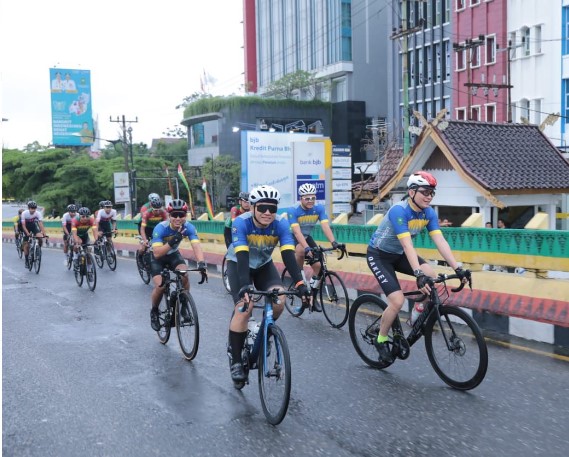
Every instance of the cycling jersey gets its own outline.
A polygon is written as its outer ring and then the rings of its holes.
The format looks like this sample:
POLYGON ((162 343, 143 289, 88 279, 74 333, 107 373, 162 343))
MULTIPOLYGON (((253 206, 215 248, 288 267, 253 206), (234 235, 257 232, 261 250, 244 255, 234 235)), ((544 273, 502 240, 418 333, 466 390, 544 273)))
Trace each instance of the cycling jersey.
POLYGON ((13 217, 12 220, 13 221, 15 230, 19 232, 23 232, 22 224, 21 219, 21 215, 17 215, 13 217))
POLYGON ((154 229, 158 223, 168 220, 168 214, 166 210, 162 209, 157 211, 153 210, 149 210, 142 214, 141 223, 141 227, 149 229, 154 229))
POLYGON ((243 214, 249 211, 247 211, 242 208, 241 205, 237 205, 232 207, 230 211, 230 215, 225 221, 225 227, 227 227, 231 228, 234 219, 242 214, 243 214))
POLYGON ((85 219, 81 219, 80 215, 78 215, 72 219, 72 231, 76 232, 78 237, 83 238, 87 238, 89 229, 96 226, 95 220, 93 216, 91 216, 85 219))
POLYGON ((253 213, 247 212, 233 220, 232 237, 232 243, 229 248, 227 254, 227 259, 232 261, 237 262, 236 253, 242 251, 249 251, 249 264, 250 268, 254 269, 258 268, 271 261, 273 251, 277 244, 280 244, 280 251, 290 250, 294 251, 294 241, 290 230, 290 226, 286 218, 277 214, 274 221, 265 228, 256 227, 253 221, 253 213))
MULTIPOLYGON (((153 231, 151 243, 152 247, 164 246, 179 230, 171 228, 169 221, 164 221, 157 224, 153 231)), ((182 234, 189 239, 191 243, 199 243, 199 238, 195 227, 189 222, 185 222, 182 230, 182 234)), ((166 252, 167 255, 172 253, 178 251, 180 242, 166 252)))
POLYGON ((36 224, 37 223, 42 221, 42 214, 41 212, 37 210, 32 214, 29 210, 26 210, 22 212, 21 217, 21 222, 22 224, 26 224, 26 226, 31 226, 36 224))
POLYGON ((69 212, 66 212, 62 217, 61 222, 63 227, 67 228, 68 233, 71 233, 72 225, 72 221, 74 217, 75 216, 71 216, 69 212))
POLYGON ((103 209, 98 211, 96 217, 96 222, 98 223, 116 221, 117 219, 117 213, 116 209, 112 208, 108 213, 107 211, 103 209))
POLYGON ((403 254, 404 250, 399 240, 406 237, 410 237, 414 238, 420 231, 426 227, 431 235, 441 232, 439 227, 438 218, 433 208, 429 206, 425 210, 414 211, 411 206, 409 200, 405 199, 404 201, 399 202, 391 207, 370 239, 369 246, 388 253, 399 254, 403 254))
POLYGON ((311 234, 314 227, 318 221, 323 222, 328 222, 328 217, 325 211, 325 206, 316 203, 312 208, 303 208, 301 204, 297 203, 295 206, 287 210, 289 222, 291 227, 300 226, 301 232, 305 237, 311 234))
POLYGON ((141 216, 143 216, 148 210, 152 208, 150 202, 148 202, 141 206, 139 213, 140 211, 141 216))

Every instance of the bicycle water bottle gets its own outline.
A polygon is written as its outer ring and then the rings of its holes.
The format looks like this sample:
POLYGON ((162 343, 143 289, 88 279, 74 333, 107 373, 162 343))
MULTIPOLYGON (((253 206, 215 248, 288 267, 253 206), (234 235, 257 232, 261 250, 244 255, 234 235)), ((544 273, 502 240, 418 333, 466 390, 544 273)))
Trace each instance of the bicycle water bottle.
POLYGON ((247 344, 251 346, 253 345, 258 331, 261 323, 257 323, 254 317, 251 317, 248 322, 247 340, 247 344))
POLYGON ((316 289, 319 287, 320 281, 318 277, 316 276, 312 276, 309 283, 311 289, 316 289))
POLYGON ((415 303, 412 310, 410 320, 410 325, 414 325, 414 324, 421 313, 423 312, 424 308, 424 304, 422 303, 415 303))

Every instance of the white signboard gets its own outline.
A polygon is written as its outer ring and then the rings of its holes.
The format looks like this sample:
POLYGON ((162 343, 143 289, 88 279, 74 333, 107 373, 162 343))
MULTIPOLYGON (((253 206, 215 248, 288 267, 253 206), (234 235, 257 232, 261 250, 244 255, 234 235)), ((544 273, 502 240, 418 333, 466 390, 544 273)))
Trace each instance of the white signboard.
POLYGON ((351 157, 341 156, 333 156, 332 159, 332 166, 335 167, 346 167, 351 168, 352 163, 351 161, 351 157))
POLYGON ((351 169, 349 168, 333 168, 332 171, 332 178, 335 179, 351 179, 352 175, 351 174, 351 169))
POLYGON ((347 192, 343 191, 334 191, 333 194, 333 200, 334 204, 339 203, 348 203, 351 201, 352 195, 351 191, 347 192))
POLYGON ((351 211, 351 207, 350 203, 333 203, 333 214, 335 215, 343 213, 348 213, 351 211))
POLYGON ((334 191, 350 191, 351 193, 352 184, 351 180, 333 180, 332 185, 333 192, 334 191))
POLYGON ((114 182, 114 187, 129 187, 129 173, 127 172, 116 172, 113 174, 114 182))
POLYGON ((115 203, 125 203, 130 202, 130 191, 129 187, 115 187, 114 190, 114 195, 115 195, 114 199, 115 203))

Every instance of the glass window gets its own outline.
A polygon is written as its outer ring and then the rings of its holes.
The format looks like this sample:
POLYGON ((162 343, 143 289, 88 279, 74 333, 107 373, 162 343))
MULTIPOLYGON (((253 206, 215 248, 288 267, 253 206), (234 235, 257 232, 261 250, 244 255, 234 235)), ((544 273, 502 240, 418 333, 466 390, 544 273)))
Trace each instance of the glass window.
POLYGON ((486 54, 485 58, 486 60, 486 65, 493 64, 496 62, 496 47, 495 36, 487 36, 486 38, 486 42, 485 46, 486 54))
POLYGON ((480 4, 480 0, 470 0, 470 6, 476 6, 476 5, 480 4))
POLYGON ((455 8, 457 11, 465 8, 465 4, 466 0, 455 0, 456 4, 456 8, 455 8))
POLYGON ((456 111, 456 119, 459 120, 465 120, 465 109, 463 108, 457 108, 456 111))
POLYGON ((542 51, 541 44, 541 26, 536 26, 534 32, 535 37, 534 38, 534 52, 539 55, 542 51))
POLYGON ((434 57, 433 64, 433 68, 432 72, 434 79, 433 83, 434 82, 440 82, 441 80, 441 48, 440 43, 434 43, 433 46, 434 57))
POLYGON ((489 105, 485 105, 486 111, 486 122, 496 122, 496 108, 495 104, 487 104, 489 105))
POLYGON ((459 71, 464 70, 466 67, 466 58, 465 60, 466 54, 466 50, 464 49, 459 49, 456 53, 456 70, 459 71))
POLYGON ((525 99, 523 99, 519 102, 520 114, 520 120, 524 119, 528 121, 530 121, 530 117, 529 113, 530 111, 529 100, 525 99))
POLYGON ((480 46, 476 46, 472 48, 470 48, 470 64, 471 68, 475 68, 480 66, 480 46))
POLYGON ((523 46, 524 56, 529 56, 530 54, 530 29, 526 27, 522 29, 522 40, 523 46))
POLYGON ((541 115, 541 99, 537 99, 532 103, 534 104, 533 115, 533 123, 537 125, 540 125, 542 116, 541 115))
POLYGON ((477 121, 481 120, 480 119, 480 106, 475 106, 471 107, 471 116, 470 120, 477 121))

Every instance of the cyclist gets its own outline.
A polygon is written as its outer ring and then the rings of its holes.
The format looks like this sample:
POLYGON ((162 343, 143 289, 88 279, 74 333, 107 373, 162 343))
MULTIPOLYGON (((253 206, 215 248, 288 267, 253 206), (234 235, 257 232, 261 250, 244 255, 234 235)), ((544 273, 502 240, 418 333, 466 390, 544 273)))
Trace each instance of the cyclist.
MULTIPOLYGON (((253 189, 248 198, 252 206, 250 211, 238 217, 233 221, 232 235, 232 243, 229 247, 227 255, 227 268, 231 291, 235 307, 229 326, 229 353, 231 360, 231 377, 234 382, 243 382, 245 378, 242 360, 242 349, 246 338, 248 321, 254 307, 250 305, 245 313, 238 310, 251 299, 247 292, 252 284, 260 290, 284 289, 278 272, 272 260, 272 253, 277 244, 280 244, 281 256, 304 303, 310 300, 308 289, 302 278, 301 272, 294 255, 294 242, 287 219, 276 212, 280 199, 280 193, 274 187, 263 185, 253 189)), ((274 303, 274 320, 278 319, 283 309, 284 297, 281 297, 280 304, 274 303)))
POLYGON ((14 232, 16 237, 22 234, 23 236, 24 232, 22 226, 21 215, 25 209, 21 208, 18 211, 18 215, 14 216, 12 219, 14 226, 14 232))
POLYGON ((225 220, 224 237, 227 249, 231 243, 231 232, 232 224, 235 218, 244 213, 250 211, 249 193, 245 192, 240 192, 238 198, 238 205, 232 207, 230 211, 230 216, 225 220))
POLYGON ((94 214, 93 214, 96 221, 98 214, 104 207, 105 200, 101 200, 99 203, 99 209, 97 210, 95 210, 94 214))
MULTIPOLYGON (((341 247, 336 241, 330 226, 328 217, 326 213, 324 205, 316 204, 316 187, 310 183, 305 183, 298 187, 299 202, 293 207, 288 210, 288 217, 291 228, 296 241, 296 247, 295 252, 297 263, 301 269, 307 256, 313 271, 311 282, 311 286, 315 287, 321 267, 319 262, 315 259, 312 251, 317 245, 310 234, 318 221, 320 221, 322 231, 335 250, 341 247)), ((321 312, 316 300, 314 310, 321 312)))
POLYGON ((139 234, 142 236, 141 228, 142 218, 145 212, 152 208, 152 201, 160 200, 161 202, 160 196, 156 193, 150 193, 148 196, 148 202, 142 205, 139 211, 139 213, 141 217, 137 224, 139 234))
POLYGON ((371 238, 367 250, 367 263, 387 298, 388 306, 382 315, 378 337, 374 344, 379 354, 379 361, 389 363, 394 361, 387 344, 389 331, 404 302, 404 296, 395 271, 415 276, 418 289, 429 295, 432 283, 431 278, 436 275, 431 265, 418 255, 413 245, 413 238, 426 227, 439 252, 464 283, 470 275, 470 271, 461 268, 455 259, 450 248, 439 227, 437 214, 430 205, 435 194, 437 181, 429 172, 419 171, 410 175, 407 184, 407 195, 404 200, 392 206, 388 211, 371 238))
POLYGON ((42 214, 37 208, 37 203, 31 199, 27 204, 28 209, 23 211, 21 214, 21 223, 24 234, 23 244, 23 248, 25 256, 25 267, 28 268, 29 264, 28 260, 29 250, 29 244, 30 232, 37 236, 39 245, 42 246, 42 238, 46 236, 42 214), (41 236, 37 235, 41 232, 41 236))
MULTIPOLYGON (((76 254, 80 245, 89 243, 89 230, 92 229, 94 240, 99 237, 97 226, 95 219, 91 214, 90 208, 82 207, 78 209, 78 214, 72 221, 72 227, 71 231, 74 242, 73 250, 76 254)), ((77 263, 74 267, 78 268, 77 263)), ((75 262, 79 261, 75 258, 75 262)))
POLYGON ((113 208, 113 204, 110 200, 102 201, 103 207, 96 213, 95 220, 97 224, 98 231, 102 234, 106 234, 108 240, 110 240, 113 233, 117 233, 117 211, 113 208))
POLYGON ((150 201, 150 209, 142 213, 141 222, 140 233, 144 243, 140 247, 138 252, 142 255, 146 250, 148 245, 148 241, 152 239, 153 230, 159 222, 168 221, 168 212, 163 207, 162 200, 158 197, 153 197, 150 201))
MULTIPOLYGON (((203 253, 196 229, 191 223, 186 221, 188 207, 185 201, 176 198, 168 204, 167 210, 170 220, 158 223, 154 229, 151 243, 153 247, 151 265, 151 272, 154 284, 154 288, 151 294, 151 309, 150 316, 152 329, 159 332, 160 328, 158 307, 162 298, 164 287, 160 287, 162 280, 161 273, 164 268, 180 270, 186 269, 186 264, 179 250, 179 245, 185 236, 190 240, 197 263, 199 271, 205 274, 206 270, 203 253)), ((183 287, 189 291, 190 287, 188 277, 183 275, 183 287)), ((182 316, 187 318, 187 308, 182 307, 182 316)))
POLYGON ((63 250, 65 258, 64 261, 64 265, 67 265, 67 257, 69 246, 72 242, 71 232, 72 226, 72 221, 76 216, 77 210, 77 206, 73 204, 67 205, 67 212, 63 214, 61 221, 62 225, 63 233, 63 250))

